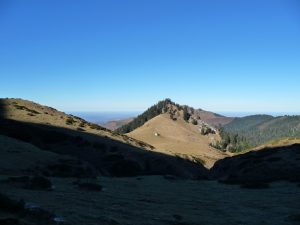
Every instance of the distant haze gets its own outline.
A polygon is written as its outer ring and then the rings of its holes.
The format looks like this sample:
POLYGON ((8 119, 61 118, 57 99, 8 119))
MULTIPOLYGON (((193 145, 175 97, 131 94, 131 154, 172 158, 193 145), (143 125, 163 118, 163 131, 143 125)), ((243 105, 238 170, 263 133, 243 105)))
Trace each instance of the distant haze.
MULTIPOLYGON (((101 124, 105 123, 109 121, 113 121, 125 119, 138 116, 138 115, 142 113, 143 112, 125 112, 119 111, 121 112, 68 112, 68 113, 82 118, 90 122, 101 124)), ((274 116, 295 115, 300 115, 300 112, 290 113, 292 112, 214 112, 221 115, 231 117, 240 117, 254 115, 261 114, 265 114, 274 116)))
POLYGON ((300 112, 215 112, 217 113, 224 116, 233 117, 241 117, 253 115, 262 115, 260 114, 276 116, 293 115, 300 115, 300 112))
POLYGON ((90 122, 101 124, 105 123, 109 121, 112 121, 125 119, 139 115, 142 112, 70 112, 70 114, 80 117, 90 122))

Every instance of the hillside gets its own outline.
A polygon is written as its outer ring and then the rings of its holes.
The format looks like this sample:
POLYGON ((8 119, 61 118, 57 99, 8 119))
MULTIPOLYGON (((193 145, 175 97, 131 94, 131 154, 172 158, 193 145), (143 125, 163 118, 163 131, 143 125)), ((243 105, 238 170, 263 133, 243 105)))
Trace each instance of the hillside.
POLYGON ((234 118, 226 117, 222 116, 211 112, 200 109, 195 109, 191 107, 185 105, 181 105, 174 103, 171 99, 166 99, 161 101, 147 109, 145 112, 135 118, 129 123, 117 129, 118 132, 123 133, 128 133, 143 125, 148 121, 157 116, 165 113, 169 114, 171 119, 175 120, 179 117, 183 118, 187 121, 192 122, 200 120, 212 126, 216 127, 220 125, 224 125, 231 122, 234 118))
POLYGON ((210 133, 206 135, 202 135, 201 132, 202 125, 196 125, 187 122, 183 119, 179 117, 175 120, 171 119, 169 114, 165 113, 155 117, 147 122, 142 126, 127 134, 131 137, 148 143, 154 146, 157 151, 175 156, 178 156, 200 162, 208 168, 212 167, 216 161, 227 156, 227 155, 209 146, 210 143, 216 142, 219 138, 218 134, 210 133))
POLYGON ((134 118, 128 118, 126 119, 119 120, 109 121, 105 123, 101 124, 100 125, 108 129, 113 131, 133 121, 134 118))
POLYGON ((285 180, 293 182, 300 182, 300 144, 298 143, 289 145, 285 145, 274 147, 267 147, 256 149, 252 151, 226 158, 221 160, 216 163, 211 172, 212 177, 228 183, 237 184, 256 184, 272 182, 272 181, 285 180))
POLYGON ((300 137, 300 116, 283 116, 275 117, 267 115, 256 115, 250 116, 240 118, 236 118, 228 124, 224 125, 224 130, 229 133, 234 134, 238 134, 246 138, 250 145, 255 146, 261 145, 274 140, 285 138, 293 138, 300 137))
POLYGON ((68 155, 92 165, 95 170, 102 175, 111 176, 130 176, 142 174, 171 174, 184 177, 206 177, 206 170, 198 164, 182 159, 177 159, 161 153, 151 151, 154 147, 143 142, 127 136, 113 132, 95 124, 89 123, 80 118, 60 112, 52 108, 40 105, 29 101, 18 99, 0 99, 0 135, 8 136, 16 140, 28 143, 43 151, 53 152, 60 155, 68 155))
POLYGON ((45 106, 29 101, 21 99, 1 99, 1 107, 5 109, 5 119, 12 119, 16 121, 44 125, 49 125, 57 127, 64 128, 81 132, 98 135, 103 137, 105 136, 114 140, 129 144, 140 148, 149 149, 153 148, 145 143, 141 143, 137 140, 129 139, 125 136, 114 133, 107 129, 96 124, 90 123, 81 118, 61 112, 53 108, 45 106))

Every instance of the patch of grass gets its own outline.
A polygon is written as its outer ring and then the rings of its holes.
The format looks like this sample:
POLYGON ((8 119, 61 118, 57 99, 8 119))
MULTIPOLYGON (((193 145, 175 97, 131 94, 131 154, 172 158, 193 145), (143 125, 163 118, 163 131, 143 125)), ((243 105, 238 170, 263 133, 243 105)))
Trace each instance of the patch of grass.
POLYGON ((252 182, 248 181, 250 182, 246 182, 240 185, 241 188, 252 189, 265 189, 270 188, 270 187, 269 183, 257 181, 250 181, 252 182))
POLYGON ((83 190, 92 191, 102 191, 103 187, 100 185, 96 183, 90 183, 92 182, 84 183, 80 183, 79 181, 78 186, 79 188, 83 190))
POLYGON ((142 169, 138 162, 137 162, 133 160, 128 160, 124 159, 113 164, 112 171, 111 171, 113 176, 119 177, 123 177, 138 176, 142 171, 142 169))
POLYGON ((300 222, 300 213, 292 215, 289 216, 289 218, 290 220, 296 222, 300 222))
POLYGON ((118 152, 119 150, 118 146, 111 146, 110 148, 110 152, 118 152))
POLYGON ((19 221, 19 219, 13 218, 7 218, 3 219, 0 219, 0 224, 3 225, 21 225, 19 221))
POLYGON ((104 157, 104 159, 105 162, 114 162, 119 161, 124 159, 124 156, 119 154, 110 154, 104 157))
POLYGON ((18 177, 8 177, 7 182, 15 184, 21 187, 22 188, 34 190, 49 190, 52 188, 52 184, 50 180, 45 177, 41 176, 35 176, 30 178, 29 176, 22 176, 18 177))
POLYGON ((96 141, 93 145, 94 148, 101 150, 106 150, 107 146, 105 143, 97 142, 96 141))
POLYGON ((282 159, 279 157, 270 157, 272 158, 267 158, 266 161, 271 162, 279 161, 282 159))
POLYGON ((5 194, 1 194, 0 192, 0 210, 8 212, 17 212, 23 209, 24 207, 24 202, 22 201, 16 201, 11 199, 7 196, 5 194))

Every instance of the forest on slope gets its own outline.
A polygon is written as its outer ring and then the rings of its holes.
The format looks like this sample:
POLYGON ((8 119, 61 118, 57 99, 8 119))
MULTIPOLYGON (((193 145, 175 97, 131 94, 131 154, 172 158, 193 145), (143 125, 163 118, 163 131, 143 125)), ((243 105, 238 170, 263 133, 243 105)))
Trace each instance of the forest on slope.
POLYGON ((300 116, 281 116, 275 117, 268 115, 254 115, 240 118, 236 118, 230 123, 225 125, 219 130, 222 140, 216 147, 225 150, 229 150, 233 152, 236 152, 244 150, 248 148, 254 147, 276 140, 284 138, 296 138, 300 137, 300 116))

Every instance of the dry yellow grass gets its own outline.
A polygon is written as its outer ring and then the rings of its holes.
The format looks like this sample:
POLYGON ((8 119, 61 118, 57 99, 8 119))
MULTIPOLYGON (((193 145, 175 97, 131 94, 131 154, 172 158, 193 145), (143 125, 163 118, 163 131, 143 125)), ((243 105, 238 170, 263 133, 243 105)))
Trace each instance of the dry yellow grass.
POLYGON ((154 146, 156 151, 172 155, 188 158, 192 160, 197 160, 202 161, 206 164, 203 165, 210 169, 216 161, 223 158, 227 156, 226 154, 219 151, 209 146, 209 142, 210 143, 219 139, 219 136, 216 134, 210 134, 206 136, 201 135, 199 130, 199 126, 194 125, 186 122, 179 117, 178 120, 174 121, 170 118, 169 114, 162 114, 152 119, 140 127, 127 135, 136 139, 141 140, 154 146))
POLYGON ((267 148, 276 147, 289 146, 287 145, 299 144, 300 142, 300 138, 282 138, 284 139, 275 140, 265 144, 257 147, 251 150, 252 151, 256 151, 261 150, 267 148))
POLYGON ((104 128, 97 129, 97 125, 89 123, 79 118, 59 111, 53 108, 35 103, 31 101, 20 99, 11 99, 2 99, 2 103, 4 108, 6 118, 22 122, 40 124, 52 126, 65 128, 73 130, 81 130, 82 132, 94 134, 98 135, 102 137, 107 137, 117 141, 123 142, 140 148, 149 150, 153 146, 149 146, 145 144, 141 145, 138 140, 135 140, 124 135, 118 134, 104 128), (72 124, 67 124, 68 117, 72 119, 72 124), (30 111, 37 111, 35 113, 30 111), (24 109, 20 109, 21 106, 24 109))

